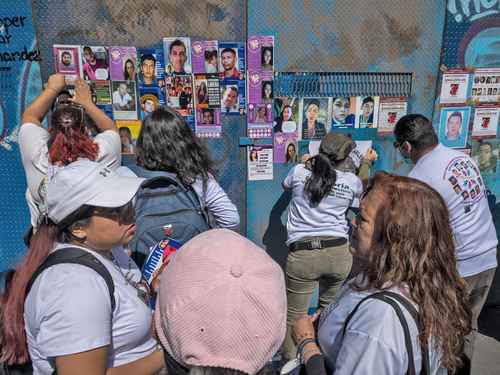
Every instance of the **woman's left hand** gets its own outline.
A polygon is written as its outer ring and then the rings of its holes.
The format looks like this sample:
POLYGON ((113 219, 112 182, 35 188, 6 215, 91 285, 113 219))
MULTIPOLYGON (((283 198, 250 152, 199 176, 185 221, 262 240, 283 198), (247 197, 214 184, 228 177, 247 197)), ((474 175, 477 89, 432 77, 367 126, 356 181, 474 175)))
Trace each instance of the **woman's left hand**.
POLYGON ((315 338, 316 336, 314 325, 314 323, 317 319, 317 315, 312 316, 308 315, 303 315, 297 319, 294 324, 293 329, 293 337, 297 344, 307 338, 315 338))

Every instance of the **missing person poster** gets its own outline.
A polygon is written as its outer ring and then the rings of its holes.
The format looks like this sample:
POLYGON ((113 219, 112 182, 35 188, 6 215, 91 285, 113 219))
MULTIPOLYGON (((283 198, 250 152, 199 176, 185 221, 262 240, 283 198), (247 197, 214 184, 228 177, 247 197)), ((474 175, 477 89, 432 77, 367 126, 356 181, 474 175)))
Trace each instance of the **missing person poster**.
POLYGON ((273 142, 274 146, 274 163, 296 163, 300 160, 298 158, 298 154, 297 135, 294 133, 275 133, 273 142))
POLYGON ((218 73, 218 40, 212 40, 210 41, 196 41, 192 43, 192 69, 194 74, 204 73, 211 74, 218 73))
POLYGON ((355 124, 356 117, 357 101, 357 97, 332 97, 331 122, 331 129, 350 128, 354 128, 355 124))
POLYGON ((195 106, 197 109, 214 108, 220 108, 221 102, 220 82, 217 74, 194 74, 195 100, 195 106))
POLYGON ((138 78, 140 87, 151 87, 151 86, 163 88, 165 84, 164 78, 165 72, 164 64, 163 49, 155 48, 141 48, 137 50, 139 67, 138 78))
POLYGON ((195 121, 193 90, 193 84, 192 75, 177 75, 173 76, 165 76, 166 87, 165 88, 167 96, 167 105, 172 108, 173 108, 191 125, 194 131, 195 121))
POLYGON ((112 81, 111 90, 112 88, 112 97, 113 115, 115 120, 137 120, 136 93, 136 81, 112 81))
POLYGON ((399 119, 407 114, 408 101, 406 97, 381 97, 380 101, 378 119, 378 128, 377 133, 380 135, 389 135, 393 134, 395 126, 399 119))
POLYGON ((220 42, 218 47, 219 71, 220 78, 224 80, 228 79, 233 80, 245 80, 245 73, 246 69, 245 58, 245 43, 234 43, 220 42))
POLYGON ((61 45, 57 44, 53 46, 53 55, 55 67, 55 72, 65 75, 65 76, 68 81, 72 81, 83 77, 82 58, 81 60, 80 46, 76 45, 61 45))
POLYGON ((116 124, 120 137, 121 142, 122 154, 135 154, 136 142, 140 132, 141 125, 141 121, 137 120, 117 120, 116 124))
POLYGON ((467 95, 468 91, 470 74, 468 72, 460 71, 450 71, 442 75, 442 80, 440 98, 440 104, 465 104, 467 100, 467 95))
POLYGON ((141 112, 141 119, 144 119, 144 117, 151 113, 156 109, 162 105, 161 100, 162 96, 161 89, 156 87, 139 87, 139 101, 141 112))
POLYGON ((476 139, 483 138, 492 138, 496 137, 499 120, 500 107, 488 107, 476 107, 474 113, 473 126, 471 136, 476 139))
POLYGON ((483 69, 475 69, 474 74, 472 88, 472 100, 480 103, 495 102, 500 102, 500 68, 485 68, 483 69))
POLYGON ((272 103, 274 95, 273 78, 272 72, 249 71, 248 82, 248 97, 249 103, 257 104, 264 103, 272 103))
POLYGON ((265 146, 250 146, 247 148, 248 164, 248 181, 267 180, 273 180, 273 146, 265 146))
POLYGON ((206 108, 204 109, 196 109, 196 136, 203 138, 220 138, 222 129, 221 127, 220 108, 206 108))
POLYGON ((83 74, 84 79, 88 81, 103 80, 109 80, 109 66, 108 51, 106 47, 100 46, 90 46, 86 45, 82 47, 81 54, 82 58, 83 74))
POLYGON ((328 130, 325 125, 328 123, 328 118, 329 98, 319 98, 303 98, 300 103, 300 116, 299 123, 300 127, 299 132, 299 137, 302 139, 321 139, 326 135, 328 130))
POLYGON ((451 148, 466 148, 469 126, 471 107, 449 107, 441 109, 439 131, 438 137, 440 142, 444 145, 451 148))
POLYGON ((379 96, 358 96, 356 99, 356 119, 355 128, 377 128, 378 124, 379 96))
POLYGON ((247 45, 248 59, 248 71, 268 71, 273 72, 274 68, 274 36, 249 36, 247 45))
POLYGON ((249 104, 248 109, 248 126, 247 133, 248 137, 253 138, 265 138, 272 137, 273 129, 272 104, 249 104))
POLYGON ((296 97, 279 97, 274 99, 273 104, 274 115, 273 128, 273 133, 295 133, 298 137, 298 132, 299 108, 299 104, 300 100, 296 97))
POLYGON ((135 47, 121 46, 113 46, 108 49, 109 56, 109 60, 110 80, 136 80, 137 74, 137 51, 135 47))
POLYGON ((192 73, 191 58, 191 43, 189 37, 169 37, 163 39, 164 54, 165 62, 165 75, 183 75, 192 73))

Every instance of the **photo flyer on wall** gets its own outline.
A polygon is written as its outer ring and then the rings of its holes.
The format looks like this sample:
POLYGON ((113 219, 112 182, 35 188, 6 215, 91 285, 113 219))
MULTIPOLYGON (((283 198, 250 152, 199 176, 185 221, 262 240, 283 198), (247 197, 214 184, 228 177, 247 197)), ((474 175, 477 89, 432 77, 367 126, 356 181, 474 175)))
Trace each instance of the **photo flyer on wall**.
POLYGON ((378 120, 378 126, 377 135, 389 135, 393 134, 395 125, 399 120, 401 118, 407 114, 408 102, 408 97, 381 97, 380 100, 378 120))
POLYGON ((299 111, 300 115, 299 122, 300 127, 299 132, 299 139, 322 139, 327 133, 329 131, 329 127, 327 128, 328 121, 329 105, 330 102, 329 98, 320 97, 314 98, 313 96, 308 98, 302 98, 300 101, 299 111))
POLYGON ((379 96, 358 96, 356 99, 356 119, 355 128, 368 128, 370 129, 379 127, 378 125, 379 96))
POLYGON ((165 65, 165 76, 192 74, 191 57, 191 43, 189 37, 165 37, 163 41, 165 65))
POLYGON ((331 122, 331 129, 339 129, 354 128, 355 126, 356 119, 357 101, 357 97, 337 97, 332 97, 331 122))
POLYGON ((298 156, 298 152, 297 137, 296 133, 284 133, 280 132, 275 134, 273 139, 274 151, 274 163, 296 163, 299 161, 298 156))
POLYGON ((272 72, 266 71, 261 72, 257 71, 248 71, 248 97, 249 103, 258 104, 262 103, 265 104, 272 103, 273 101, 274 93, 273 76, 272 72))
POLYGON ((113 46, 108 48, 109 60, 110 80, 136 80, 137 72, 137 51, 135 47, 125 46, 113 46))
POLYGON ((93 102, 98 106, 112 105, 111 86, 110 81, 90 81, 89 85, 93 102))
POLYGON ((267 180, 273 180, 273 146, 269 145, 264 146, 251 146, 247 147, 248 173, 248 181, 267 180))
POLYGON ((101 46, 90 46, 86 45, 81 47, 81 51, 83 72, 83 78, 88 81, 103 80, 110 80, 109 69, 108 48, 101 46))
POLYGON ((500 68, 483 68, 474 70, 474 74, 472 88, 472 100, 476 102, 485 103, 500 102, 500 68))
POLYGON ((227 42, 219 42, 218 48, 219 50, 218 57, 219 61, 219 65, 218 69, 220 78, 224 80, 245 80, 246 63, 245 62, 245 43, 227 42))
POLYGON ((247 43, 248 63, 248 71, 267 71, 274 72, 274 36, 250 36, 247 43))
POLYGON ((165 88, 167 97, 167 105, 175 110, 194 128, 195 119, 194 118, 194 109, 193 86, 192 75, 187 75, 165 76, 166 84, 165 88))
POLYGON ((278 97, 273 100, 273 109, 274 113, 273 128, 273 133, 294 133, 298 138, 298 125, 300 101, 299 98, 293 97, 278 97))
POLYGON ((467 102, 467 98, 469 86, 470 73, 462 69, 456 69, 452 70, 449 70, 442 75, 442 79, 440 97, 440 104, 464 104, 467 102))
POLYGON ((141 124, 141 120, 116 120, 116 126, 120 136, 121 142, 122 154, 127 154, 131 155, 135 154, 136 141, 137 141, 140 132, 141 124))
POLYGON ((248 137, 253 138, 268 138, 272 137, 273 129, 273 120, 272 116, 273 112, 272 105, 271 103, 266 104, 262 103, 258 104, 252 104, 252 103, 248 105, 248 115, 247 119, 248 123, 247 133, 248 137))
POLYGON ((160 88, 156 87, 139 87, 139 102, 141 113, 141 119, 144 119, 145 116, 151 113, 160 106, 165 104, 164 99, 163 101, 164 96, 160 88))
POLYGON ((439 141, 444 145, 451 148, 466 148, 469 126, 471 107, 466 107, 449 107, 441 108, 439 128, 439 141))
POLYGON ((241 115, 245 114, 246 110, 245 87, 245 81, 239 80, 232 80, 226 79, 221 82, 220 88, 221 96, 221 110, 222 114, 231 115, 241 115))
POLYGON ((66 81, 73 81, 79 78, 83 78, 83 72, 81 52, 79 45, 67 45, 55 44, 52 49, 55 68, 55 72, 61 74, 65 75, 66 81))
POLYGON ((138 75, 139 87, 158 87, 163 88, 165 84, 164 77, 165 70, 164 67, 164 62, 163 49, 157 48, 139 48, 137 51, 137 56, 139 67, 138 75))
POLYGON ((221 124, 221 118, 220 108, 206 108, 202 109, 196 109, 196 135, 201 138, 220 138, 222 129, 221 124))
POLYGON ((220 83, 219 78, 217 74, 194 74, 195 100, 195 105, 196 109, 215 108, 220 108, 221 104, 221 100, 220 83))
POLYGON ((192 42, 192 69, 194 74, 199 74, 204 73, 211 74, 218 73, 218 40, 211 40, 209 41, 196 41, 192 42))
POLYGON ((474 139, 487 138, 494 138, 497 136, 497 132, 499 120, 500 107, 495 107, 486 105, 482 105, 475 108, 472 131, 471 135, 474 139))
POLYGON ((471 142, 472 148, 471 153, 473 158, 476 162, 479 169, 482 175, 486 179, 495 179, 497 178, 496 174, 500 169, 498 165, 500 161, 500 139, 486 139, 484 140, 475 140, 471 142))
POLYGON ((111 86, 112 93, 112 97, 113 115, 115 120, 137 120, 137 108, 136 103, 137 99, 136 92, 136 81, 112 81, 111 86))

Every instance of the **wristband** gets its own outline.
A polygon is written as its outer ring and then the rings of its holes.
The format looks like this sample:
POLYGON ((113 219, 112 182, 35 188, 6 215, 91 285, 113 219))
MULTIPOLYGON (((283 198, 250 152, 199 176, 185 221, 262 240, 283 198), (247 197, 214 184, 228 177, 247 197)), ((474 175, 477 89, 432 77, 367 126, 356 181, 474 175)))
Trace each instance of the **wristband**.
POLYGON ((300 357, 302 356, 302 350, 303 350, 305 345, 309 343, 316 343, 316 340, 313 338, 307 338, 303 340, 298 344, 297 351, 297 356, 300 357))

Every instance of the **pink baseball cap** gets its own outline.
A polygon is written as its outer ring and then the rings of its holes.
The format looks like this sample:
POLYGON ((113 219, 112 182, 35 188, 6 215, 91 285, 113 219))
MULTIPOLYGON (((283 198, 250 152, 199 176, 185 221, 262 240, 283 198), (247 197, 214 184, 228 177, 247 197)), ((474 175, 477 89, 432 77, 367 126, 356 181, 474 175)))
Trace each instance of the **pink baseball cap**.
POLYGON ((286 330, 286 290, 283 270, 266 252, 247 239, 232 231, 225 229, 215 229, 200 234, 182 246, 162 273, 160 283, 155 314, 155 325, 159 339, 172 358, 184 366, 220 367, 238 370, 250 374, 254 374, 264 367, 280 347, 284 339, 286 330))

